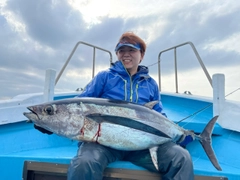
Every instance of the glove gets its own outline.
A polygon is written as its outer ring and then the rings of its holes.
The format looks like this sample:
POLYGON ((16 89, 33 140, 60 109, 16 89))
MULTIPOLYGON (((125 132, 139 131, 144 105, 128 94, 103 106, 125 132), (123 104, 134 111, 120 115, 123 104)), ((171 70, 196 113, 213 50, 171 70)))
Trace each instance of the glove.
POLYGON ((184 148, 186 148, 187 144, 188 144, 193 141, 195 140, 195 136, 193 132, 191 131, 186 131, 185 133, 177 143, 179 145, 183 147, 184 148))
POLYGON ((41 127, 34 124, 34 128, 45 134, 46 134, 50 135, 54 133, 52 132, 51 132, 41 127))

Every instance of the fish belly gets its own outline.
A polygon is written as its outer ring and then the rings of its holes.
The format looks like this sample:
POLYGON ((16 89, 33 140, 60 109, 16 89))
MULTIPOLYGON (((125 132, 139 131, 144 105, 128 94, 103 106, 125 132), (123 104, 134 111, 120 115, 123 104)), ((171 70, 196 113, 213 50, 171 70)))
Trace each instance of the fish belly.
POLYGON ((155 135, 138 130, 114 124, 108 123, 101 123, 101 126, 99 135, 97 139, 97 143, 116 149, 123 150, 130 150, 128 151, 135 150, 141 150, 150 148, 154 146, 162 144, 166 142, 171 141, 171 139, 169 138, 160 137, 155 135))

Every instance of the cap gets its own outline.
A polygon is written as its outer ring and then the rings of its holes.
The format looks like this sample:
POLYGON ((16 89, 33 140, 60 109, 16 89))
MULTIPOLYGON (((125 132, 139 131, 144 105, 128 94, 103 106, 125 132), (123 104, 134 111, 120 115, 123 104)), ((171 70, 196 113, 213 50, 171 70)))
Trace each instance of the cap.
POLYGON ((119 49, 120 48, 124 46, 128 46, 134 48, 138 50, 141 50, 141 47, 139 43, 135 44, 132 44, 128 42, 119 42, 116 47, 115 50, 116 53, 119 49))

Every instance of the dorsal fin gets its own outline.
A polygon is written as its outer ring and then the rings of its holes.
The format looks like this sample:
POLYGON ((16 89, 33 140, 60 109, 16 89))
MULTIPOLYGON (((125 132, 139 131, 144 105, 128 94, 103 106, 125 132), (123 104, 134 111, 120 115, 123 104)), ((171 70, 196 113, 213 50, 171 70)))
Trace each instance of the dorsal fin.
POLYGON ((154 106, 158 103, 160 102, 157 101, 153 101, 149 102, 143 105, 151 109, 153 109, 154 106))

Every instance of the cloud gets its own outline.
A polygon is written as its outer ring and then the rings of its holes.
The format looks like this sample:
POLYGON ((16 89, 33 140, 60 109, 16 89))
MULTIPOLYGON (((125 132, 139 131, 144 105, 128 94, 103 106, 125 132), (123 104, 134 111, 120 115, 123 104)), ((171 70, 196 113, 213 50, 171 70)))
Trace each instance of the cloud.
POLYGON ((15 22, 20 22, 18 23, 23 24, 25 33, 29 38, 34 40, 43 45, 49 46, 53 48, 57 48, 58 47, 65 42, 67 42, 71 39, 72 33, 80 32, 84 28, 80 28, 85 26, 80 13, 72 10, 66 1, 61 2, 44 0, 36 2, 29 0, 18 1, 18 2, 10 0, 7 4, 6 8, 11 10, 15 19, 15 22))
POLYGON ((239 33, 235 33, 230 35, 229 37, 225 37, 224 39, 207 44, 204 48, 209 50, 210 51, 222 51, 220 50, 230 52, 232 52, 230 53, 234 52, 238 54, 240 53, 240 43, 239 45, 240 37, 240 31, 239 33))
MULTIPOLYGON (((116 1, 104 0, 100 1, 96 0, 85 1, 69 0, 62 1, 46 0, 37 1, 25 0, 19 1, 8 0, 0 2, 0 26, 1 28, 0 37, 3 43, 0 44, 0 82, 3 88, 0 89, 0 98, 5 98, 14 96, 22 93, 37 92, 41 92, 43 88, 46 69, 55 69, 58 74, 77 42, 82 41, 101 47, 112 52, 113 61, 117 60, 114 52, 114 48, 121 34, 126 31, 133 31, 145 40, 148 46, 143 65, 149 66, 152 76, 157 77, 157 68, 156 64, 159 52, 170 47, 189 41, 193 42, 210 74, 226 69, 226 76, 237 76, 239 79, 239 74, 235 74, 229 73, 231 69, 235 71, 234 67, 239 67, 239 49, 240 27, 238 23, 240 20, 240 3, 237 1, 226 1, 222 0, 216 1, 205 1, 189 0, 179 1, 175 0, 167 1, 158 1, 154 0, 146 1, 116 1), (104 5, 101 9, 99 4, 104 5)), ((80 44, 63 74, 56 88, 58 91, 63 90, 74 90, 79 87, 84 87, 91 78, 92 73, 88 71, 92 68, 93 52, 92 48, 80 44)), ((200 66, 189 45, 177 49, 178 61, 178 68, 180 75, 188 77, 190 72, 197 72, 200 66)), ((161 64, 167 79, 173 75, 174 71, 174 53, 173 51, 162 54, 161 64)), ((96 50, 96 73, 102 69, 108 67, 110 58, 108 53, 96 50)))

